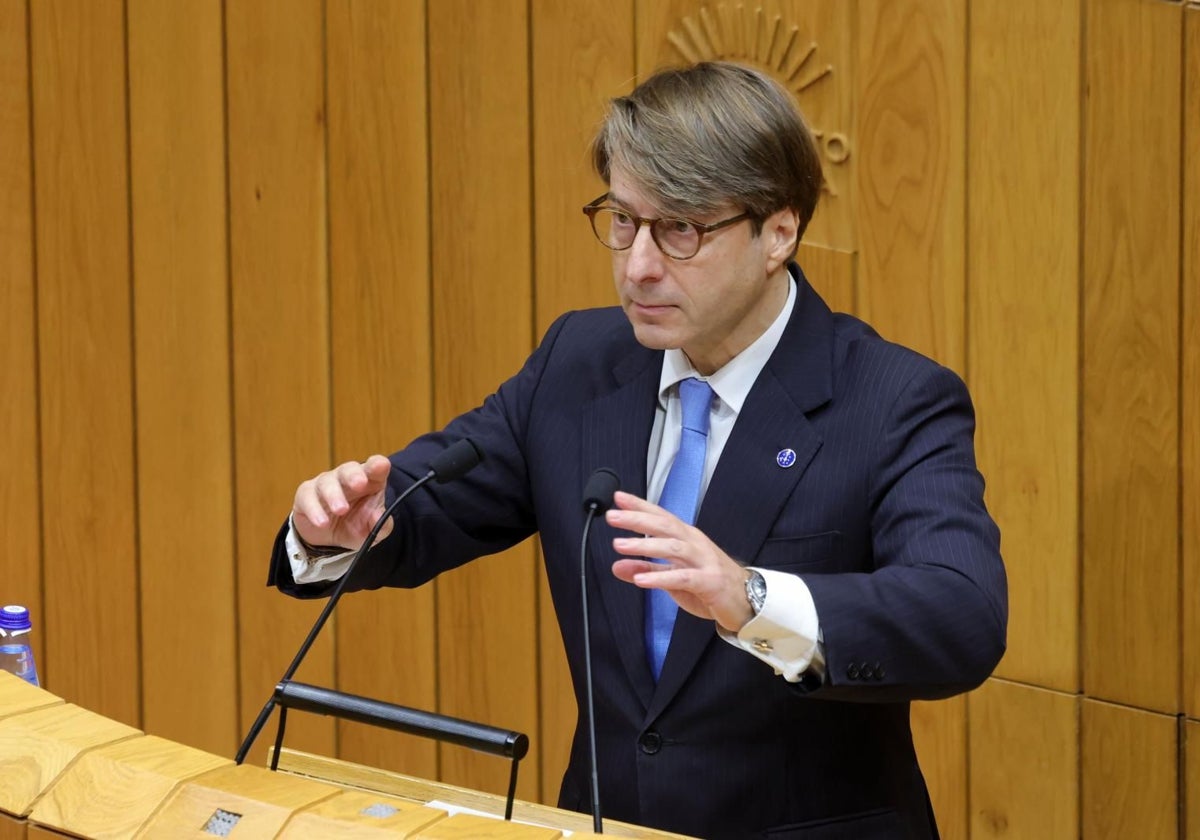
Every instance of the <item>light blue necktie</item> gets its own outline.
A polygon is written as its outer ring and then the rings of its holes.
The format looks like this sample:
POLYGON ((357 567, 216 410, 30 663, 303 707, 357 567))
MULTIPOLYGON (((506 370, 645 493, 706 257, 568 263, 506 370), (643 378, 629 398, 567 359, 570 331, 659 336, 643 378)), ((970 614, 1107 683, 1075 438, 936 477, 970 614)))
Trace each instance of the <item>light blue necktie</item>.
MULTIPOLYGON (((709 416, 713 392, 707 383, 693 377, 679 382, 679 391, 682 408, 682 428, 679 448, 671 467, 658 504, 689 525, 694 524, 703 479, 709 422, 709 416)), ((648 659, 655 682, 659 678, 676 617, 677 605, 667 592, 651 588, 647 593, 645 630, 648 659)))

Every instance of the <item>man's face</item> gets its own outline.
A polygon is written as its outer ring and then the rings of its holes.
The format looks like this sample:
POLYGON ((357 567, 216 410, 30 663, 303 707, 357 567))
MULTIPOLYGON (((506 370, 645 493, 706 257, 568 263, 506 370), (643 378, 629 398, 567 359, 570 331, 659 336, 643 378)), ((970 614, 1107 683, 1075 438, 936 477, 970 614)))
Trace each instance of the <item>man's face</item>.
MULTIPOLYGON (((704 235, 699 252, 689 260, 675 260, 665 255, 654 242, 648 225, 641 227, 631 248, 612 252, 614 279, 620 302, 640 344, 652 349, 682 348, 699 373, 710 375, 752 343, 777 317, 788 295, 785 264, 795 237, 795 214, 787 209, 768 217, 760 234, 755 236, 749 219, 704 235)), ((615 166, 611 172, 608 204, 623 208, 636 216, 650 218, 665 215, 615 166)), ((713 216, 692 220, 711 224, 742 211, 732 206, 713 216)))

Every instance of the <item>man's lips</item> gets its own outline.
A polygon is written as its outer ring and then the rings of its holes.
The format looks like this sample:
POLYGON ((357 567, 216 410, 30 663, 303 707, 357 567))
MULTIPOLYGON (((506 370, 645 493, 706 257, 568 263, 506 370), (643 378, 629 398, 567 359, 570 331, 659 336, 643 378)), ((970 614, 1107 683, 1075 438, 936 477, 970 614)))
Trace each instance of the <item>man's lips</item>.
POLYGON ((631 301, 632 308, 638 313, 650 315, 661 314, 675 308, 673 305, 665 304, 653 304, 631 301))

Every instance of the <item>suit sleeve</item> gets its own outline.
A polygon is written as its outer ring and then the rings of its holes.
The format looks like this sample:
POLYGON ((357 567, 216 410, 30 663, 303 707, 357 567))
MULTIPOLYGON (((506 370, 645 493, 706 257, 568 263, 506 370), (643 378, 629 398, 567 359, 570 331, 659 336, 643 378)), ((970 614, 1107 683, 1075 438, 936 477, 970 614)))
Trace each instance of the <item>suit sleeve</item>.
MULTIPOLYGON (((446 484, 431 482, 408 498, 395 512, 395 526, 390 536, 375 546, 354 570, 347 587, 350 591, 391 586, 410 588, 419 586, 442 572, 479 557, 501 552, 536 532, 526 457, 525 436, 531 407, 554 345, 571 313, 559 318, 521 369, 478 407, 452 420, 443 430, 420 437, 390 457, 392 463, 385 503, 390 504, 402 490, 426 473, 432 457, 462 438, 471 438, 483 454, 483 462, 462 478, 446 484)), ((287 521, 275 539, 267 583, 296 598, 326 597, 338 581, 298 585, 293 578, 285 545, 287 521)))
POLYGON ((973 442, 975 416, 964 383, 948 369, 927 365, 907 383, 888 412, 875 445, 873 477, 868 501, 874 571, 867 573, 804 575, 818 611, 826 659, 826 678, 816 696, 870 702, 939 699, 974 688, 988 677, 1006 650, 1007 580, 999 551, 999 532, 983 504, 984 481, 976 467, 973 442))

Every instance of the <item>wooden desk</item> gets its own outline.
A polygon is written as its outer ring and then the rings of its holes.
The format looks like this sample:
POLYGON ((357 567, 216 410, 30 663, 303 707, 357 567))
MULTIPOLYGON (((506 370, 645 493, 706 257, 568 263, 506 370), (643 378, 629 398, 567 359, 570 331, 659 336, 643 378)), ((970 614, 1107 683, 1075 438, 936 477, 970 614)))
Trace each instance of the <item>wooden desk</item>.
MULTIPOLYGON (((441 802, 498 816, 503 816, 505 803, 504 797, 343 761, 284 748, 280 752, 279 771, 306 778, 364 791, 386 794, 411 803, 441 802)), ((572 832, 574 837, 599 837, 592 833, 592 818, 585 814, 518 800, 514 805, 513 820, 565 829, 572 832)), ((685 838, 685 836, 605 819, 603 837, 656 838, 685 838)))
MULTIPOLYGON (((531 803, 516 802, 512 823, 459 810, 502 815, 503 797, 290 750, 282 750, 278 774, 259 767, 234 765, 229 759, 156 737, 78 707, 0 671, 0 840, 40 840, 59 837, 147 840, 156 838, 208 840, 215 835, 210 829, 224 825, 231 840, 330 838, 443 840, 554 840, 568 830, 576 837, 591 837, 591 817, 531 803)), ((606 836, 663 839, 681 836, 607 821, 606 836)))

